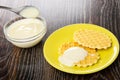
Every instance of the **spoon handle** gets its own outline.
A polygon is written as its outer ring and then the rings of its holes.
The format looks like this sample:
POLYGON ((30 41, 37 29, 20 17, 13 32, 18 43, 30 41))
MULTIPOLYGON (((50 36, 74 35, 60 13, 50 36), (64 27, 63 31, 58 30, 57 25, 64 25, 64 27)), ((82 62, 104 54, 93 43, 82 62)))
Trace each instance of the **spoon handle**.
POLYGON ((4 6, 0 6, 0 8, 4 9, 8 9, 11 10, 11 8, 9 7, 4 6))
POLYGON ((18 10, 10 8, 11 7, 1 6, 0 5, 0 9, 5 9, 13 12, 17 14, 18 14, 18 10))

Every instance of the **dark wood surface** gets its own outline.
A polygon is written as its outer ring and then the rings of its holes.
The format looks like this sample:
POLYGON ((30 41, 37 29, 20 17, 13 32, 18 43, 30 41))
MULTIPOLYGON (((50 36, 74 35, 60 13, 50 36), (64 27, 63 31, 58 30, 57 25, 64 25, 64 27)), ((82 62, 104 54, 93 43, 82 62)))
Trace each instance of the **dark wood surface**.
POLYGON ((37 45, 33 47, 28 49, 24 49, 20 48, 14 46, 5 39, 2 30, 3 25, 8 21, 16 16, 14 13, 4 10, 0 9, 0 80, 120 80, 120 54, 118 57, 112 65, 101 71, 92 74, 82 75, 77 75, 65 73, 58 70, 57 70, 48 64, 44 58, 43 53, 43 46, 45 41, 50 34, 57 29, 69 24, 78 23, 89 23, 96 24, 102 26, 106 28, 115 34, 119 41, 120 41, 120 0, 0 0, 0 5, 2 5, 12 7, 17 7, 25 5, 33 5, 39 8, 41 12, 41 15, 46 19, 47 23, 47 27, 48 29, 47 33, 41 42, 37 45))

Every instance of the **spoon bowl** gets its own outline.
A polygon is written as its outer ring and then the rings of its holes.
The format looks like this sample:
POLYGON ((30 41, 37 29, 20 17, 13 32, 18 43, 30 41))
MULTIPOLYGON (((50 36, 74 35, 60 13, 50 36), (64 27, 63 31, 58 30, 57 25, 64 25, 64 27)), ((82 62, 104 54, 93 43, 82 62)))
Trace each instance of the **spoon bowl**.
MULTIPOLYGON (((23 13, 21 14, 21 12, 25 11, 24 12, 27 12, 27 13, 30 12, 31 9, 30 8, 34 9, 35 12, 37 12, 37 18, 39 14, 39 10, 35 6, 27 5, 26 6, 17 7, 17 8, 11 8, 12 7, 0 6, 0 9, 5 9, 11 11, 23 17, 26 17, 26 14, 25 15, 23 13)), ((31 13, 33 13, 32 11, 31 13)), ((30 14, 30 13, 29 14, 30 14)))

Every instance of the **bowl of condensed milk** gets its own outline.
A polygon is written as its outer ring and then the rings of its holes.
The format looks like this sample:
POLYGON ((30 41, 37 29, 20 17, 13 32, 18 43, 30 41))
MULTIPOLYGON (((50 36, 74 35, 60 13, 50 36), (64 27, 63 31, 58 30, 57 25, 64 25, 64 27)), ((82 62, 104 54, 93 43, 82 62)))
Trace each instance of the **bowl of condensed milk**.
MULTIPOLYGON (((12 43, 12 44, 22 48, 28 48, 34 46, 39 43, 44 36, 47 30, 46 25, 46 23, 43 17, 41 17, 35 16, 35 13, 34 16, 36 17, 33 17, 33 15, 29 16, 31 15, 24 17, 26 16, 22 17, 19 17, 14 19, 10 21, 6 24, 5 25, 3 29, 4 29, 4 34, 7 40, 12 43)), ((28 13, 29 10, 25 10, 27 11, 23 11, 22 14, 26 15, 30 13, 28 13), (27 13, 23 13, 23 12, 27 12, 27 13)), ((32 10, 31 7, 30 9, 32 10)), ((37 14, 38 16, 38 13, 37 14)))

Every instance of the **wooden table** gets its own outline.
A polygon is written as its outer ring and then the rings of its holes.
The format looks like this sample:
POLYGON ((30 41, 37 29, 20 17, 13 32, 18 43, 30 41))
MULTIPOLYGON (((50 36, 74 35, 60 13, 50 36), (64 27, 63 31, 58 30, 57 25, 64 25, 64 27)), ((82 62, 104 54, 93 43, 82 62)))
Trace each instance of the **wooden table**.
POLYGON ((0 5, 2 5, 12 7, 19 7, 25 5, 33 5, 39 8, 42 16, 46 19, 47 23, 47 27, 48 29, 47 33, 41 42, 37 45, 31 48, 27 49, 17 48, 19 47, 14 46, 6 40, 3 34, 2 29, 3 25, 8 21, 12 19, 16 16, 14 13, 4 10, 0 9, 0 26, 1 24, 0 31, 0 80, 120 80, 120 56, 116 59, 114 63, 105 69, 101 71, 92 74, 82 75, 77 75, 65 73, 58 70, 57 70, 48 64, 44 58, 43 53, 43 46, 45 41, 50 34, 57 29, 69 24, 78 23, 90 23, 99 25, 106 28, 115 34, 119 41, 120 41, 120 0, 0 0, 0 5))

